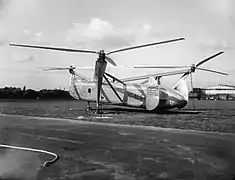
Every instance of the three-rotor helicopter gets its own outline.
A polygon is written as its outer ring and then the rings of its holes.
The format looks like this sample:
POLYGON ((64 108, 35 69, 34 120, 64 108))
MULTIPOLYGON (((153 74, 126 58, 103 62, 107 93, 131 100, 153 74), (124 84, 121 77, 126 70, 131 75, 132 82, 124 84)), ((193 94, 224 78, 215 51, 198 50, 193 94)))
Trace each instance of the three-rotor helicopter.
POLYGON ((182 69, 161 73, 157 73, 141 76, 120 79, 111 74, 106 71, 107 63, 108 62, 114 66, 118 66, 116 64, 108 55, 129 50, 162 44, 184 40, 184 38, 179 38, 170 40, 135 46, 119 49, 105 53, 104 50, 97 51, 89 50, 74 49, 42 46, 19 44, 9 44, 12 46, 24 47, 59 51, 72 52, 85 53, 98 54, 98 57, 95 63, 93 80, 88 78, 75 71, 75 67, 71 66, 68 68, 58 67, 48 68, 48 70, 68 70, 71 75, 69 93, 70 91, 71 96, 78 100, 87 101, 90 108, 90 102, 95 102, 97 107, 97 113, 100 113, 101 107, 101 103, 124 106, 142 108, 151 111, 166 110, 174 108, 183 108, 187 105, 189 98, 189 89, 185 80, 186 78, 197 70, 201 70, 224 75, 228 75, 225 73, 208 69, 200 68, 201 65, 215 57, 220 55, 224 52, 217 53, 201 61, 195 65, 187 66, 135 66, 133 68, 180 68, 182 69), (171 88, 165 87, 160 84, 160 77, 176 75, 181 73, 182 75, 178 82, 171 88), (137 83, 138 80, 143 80, 143 82, 137 83))

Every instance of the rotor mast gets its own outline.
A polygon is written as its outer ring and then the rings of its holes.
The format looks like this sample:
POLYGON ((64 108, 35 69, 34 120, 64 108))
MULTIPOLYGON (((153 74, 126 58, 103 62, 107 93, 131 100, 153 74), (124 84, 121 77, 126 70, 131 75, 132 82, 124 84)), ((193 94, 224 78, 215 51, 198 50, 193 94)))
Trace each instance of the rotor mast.
POLYGON ((104 74, 106 70, 107 65, 106 56, 104 52, 104 50, 100 50, 99 55, 99 56, 96 61, 95 64, 94 78, 92 79, 96 82, 97 94, 96 98, 97 109, 97 113, 101 112, 100 111, 99 106, 100 108, 100 93, 102 86, 102 85, 104 74))

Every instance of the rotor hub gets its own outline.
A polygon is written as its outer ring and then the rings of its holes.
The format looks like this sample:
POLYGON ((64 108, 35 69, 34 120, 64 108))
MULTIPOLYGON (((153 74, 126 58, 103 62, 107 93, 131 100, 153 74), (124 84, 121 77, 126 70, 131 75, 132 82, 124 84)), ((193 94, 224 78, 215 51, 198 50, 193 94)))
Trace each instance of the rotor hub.
POLYGON ((99 56, 104 56, 105 54, 104 50, 101 50, 98 52, 99 56))
POLYGON ((74 75, 75 74, 74 69, 74 67, 72 66, 70 66, 69 71, 70 74, 74 75))
POLYGON ((191 72, 195 72, 196 67, 195 64, 192 64, 191 67, 191 72))
POLYGON ((103 62, 105 61, 106 54, 105 54, 104 50, 100 50, 98 54, 99 54, 99 56, 98 61, 103 62))

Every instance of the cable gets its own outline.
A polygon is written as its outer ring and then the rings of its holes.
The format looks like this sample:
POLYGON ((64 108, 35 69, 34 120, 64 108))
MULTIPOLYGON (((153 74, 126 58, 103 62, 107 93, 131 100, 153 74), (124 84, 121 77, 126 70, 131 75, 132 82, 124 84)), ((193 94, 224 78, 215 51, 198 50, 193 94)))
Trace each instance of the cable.
POLYGON ((51 155, 55 157, 54 159, 50 160, 44 162, 42 166, 45 167, 47 167, 52 164, 59 160, 60 156, 59 158, 59 155, 55 154, 55 153, 43 150, 30 148, 22 147, 8 145, 2 144, 0 144, 0 147, 7 148, 15 149, 20 150, 30 151, 35 152, 43 153, 51 155))

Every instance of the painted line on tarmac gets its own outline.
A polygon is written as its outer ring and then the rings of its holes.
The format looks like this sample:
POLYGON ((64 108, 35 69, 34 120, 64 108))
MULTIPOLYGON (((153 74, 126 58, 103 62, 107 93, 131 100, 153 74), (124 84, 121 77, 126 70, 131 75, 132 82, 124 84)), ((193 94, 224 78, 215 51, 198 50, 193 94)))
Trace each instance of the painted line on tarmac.
POLYGON ((5 114, 1 114, 0 112, 0 116, 11 117, 15 117, 13 118, 19 117, 23 119, 21 120, 40 120, 44 121, 48 120, 57 121, 61 121, 68 122, 72 124, 94 125, 101 126, 116 127, 129 128, 146 130, 159 131, 169 132, 176 133, 187 133, 197 135, 220 135, 222 139, 223 138, 235 138, 235 134, 233 133, 220 132, 202 131, 185 129, 167 128, 151 126, 135 125, 120 124, 116 124, 108 122, 95 122, 82 120, 72 119, 59 118, 45 117, 27 116, 21 115, 5 114))

